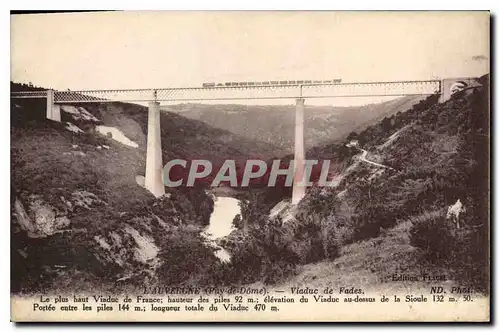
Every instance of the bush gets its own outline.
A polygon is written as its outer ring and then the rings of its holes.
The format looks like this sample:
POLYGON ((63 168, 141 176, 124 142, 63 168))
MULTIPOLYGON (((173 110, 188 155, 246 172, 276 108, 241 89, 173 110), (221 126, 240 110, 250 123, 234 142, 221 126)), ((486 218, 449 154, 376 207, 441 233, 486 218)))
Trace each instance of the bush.
POLYGON ((232 259, 229 276, 235 283, 249 283, 260 281, 267 283, 275 283, 285 278, 294 272, 297 264, 305 264, 319 261, 326 258, 333 259, 339 256, 339 243, 336 234, 336 219, 333 214, 337 205, 336 192, 317 187, 311 189, 305 199, 296 207, 295 216, 285 222, 278 217, 271 220, 262 211, 257 202, 244 200, 240 204, 242 211, 241 216, 236 216, 233 223, 237 229, 242 229, 245 222, 248 226, 248 233, 241 239, 233 238, 232 243, 228 246, 232 248, 232 259))
POLYGON ((325 258, 330 259, 336 259, 339 255, 339 248, 341 242, 337 234, 341 220, 336 214, 339 209, 340 203, 337 197, 337 191, 333 189, 318 187, 312 187, 302 202, 300 202, 296 218, 298 223, 295 233, 295 238, 297 242, 307 244, 306 248, 307 254, 302 258, 301 263, 304 264, 315 262, 325 258))
POLYGON ((339 239, 337 235, 338 230, 331 225, 323 231, 324 236, 322 240, 324 253, 325 258, 332 260, 340 256, 340 243, 339 239))
POLYGON ((295 267, 299 259, 292 248, 292 235, 283 224, 280 219, 266 221, 265 225, 254 225, 249 228, 248 236, 241 242, 236 245, 232 257, 232 265, 234 282, 250 283, 261 280, 267 284, 275 283, 285 278, 295 271, 295 267))
POLYGON ((488 240, 488 230, 485 224, 469 226, 465 225, 461 229, 456 229, 453 224, 445 220, 443 210, 439 210, 432 212, 427 212, 416 217, 411 218, 412 224, 410 231, 410 244, 422 250, 423 254, 422 258, 432 263, 438 263, 447 267, 454 271, 454 279, 466 285, 473 285, 476 290, 484 292, 488 292, 489 275, 489 248, 486 244, 488 240))
POLYGON ((457 232, 457 235, 450 264, 456 272, 456 279, 465 284, 473 283, 475 289, 487 293, 489 284, 489 255, 488 236, 488 231, 486 227, 474 227, 469 229, 464 229, 460 232, 457 232))
POLYGON ((352 216, 352 239, 348 242, 354 242, 376 237, 379 236, 381 224, 379 219, 378 219, 372 215, 371 211, 362 211, 360 214, 352 216))
POLYGON ((163 262, 156 272, 160 282, 165 285, 178 285, 205 279, 212 271, 211 266, 220 264, 214 254, 212 249, 205 245, 203 240, 199 234, 180 228, 173 234, 166 236, 164 240, 165 244, 164 249, 158 254, 163 262))
POLYGON ((422 250, 429 261, 435 261, 449 257, 453 250, 454 240, 450 224, 445 219, 441 211, 435 211, 431 212, 426 212, 418 216, 411 218, 412 226, 410 230, 410 244, 422 250))

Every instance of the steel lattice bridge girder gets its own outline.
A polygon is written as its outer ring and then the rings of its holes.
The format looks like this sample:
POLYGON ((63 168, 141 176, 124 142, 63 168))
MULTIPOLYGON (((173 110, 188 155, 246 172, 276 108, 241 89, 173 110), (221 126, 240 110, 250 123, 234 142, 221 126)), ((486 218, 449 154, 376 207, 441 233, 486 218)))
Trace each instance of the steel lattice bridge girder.
MULTIPOLYGON (((228 86, 179 88, 108 90, 56 91, 54 91, 54 103, 82 103, 123 102, 141 102, 156 101, 175 102, 198 101, 239 100, 317 98, 362 97, 420 95, 429 95, 441 92, 441 81, 437 80, 420 81, 370 82, 321 84, 281 85, 228 86)), ((47 96, 47 91, 37 91, 35 92, 22 92, 12 93, 12 98, 43 98, 47 96)))

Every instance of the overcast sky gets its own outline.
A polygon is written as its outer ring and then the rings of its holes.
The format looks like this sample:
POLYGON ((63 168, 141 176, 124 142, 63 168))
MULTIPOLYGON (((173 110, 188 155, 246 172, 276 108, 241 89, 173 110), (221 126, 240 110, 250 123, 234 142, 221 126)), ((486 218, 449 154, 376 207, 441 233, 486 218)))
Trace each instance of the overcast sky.
POLYGON ((344 81, 413 80, 460 76, 477 76, 487 72, 489 60, 489 14, 484 12, 413 13, 409 12, 375 13, 357 12, 114 12, 29 15, 14 15, 11 20, 12 34, 12 80, 18 82, 31 82, 36 85, 58 89, 142 88, 180 86, 199 86, 202 82, 221 81, 256 81, 284 79, 327 79, 340 78, 344 81))

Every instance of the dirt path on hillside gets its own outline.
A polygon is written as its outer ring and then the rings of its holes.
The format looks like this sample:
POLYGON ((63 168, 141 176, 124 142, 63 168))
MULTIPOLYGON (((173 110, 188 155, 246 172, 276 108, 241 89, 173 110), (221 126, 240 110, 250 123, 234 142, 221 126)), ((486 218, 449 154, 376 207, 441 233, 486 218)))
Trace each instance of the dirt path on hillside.
POLYGON ((362 160, 362 161, 376 166, 385 168, 393 170, 394 169, 388 166, 371 161, 366 159, 368 152, 369 151, 359 148, 359 150, 360 150, 363 152, 361 156, 360 155, 360 160, 362 160))

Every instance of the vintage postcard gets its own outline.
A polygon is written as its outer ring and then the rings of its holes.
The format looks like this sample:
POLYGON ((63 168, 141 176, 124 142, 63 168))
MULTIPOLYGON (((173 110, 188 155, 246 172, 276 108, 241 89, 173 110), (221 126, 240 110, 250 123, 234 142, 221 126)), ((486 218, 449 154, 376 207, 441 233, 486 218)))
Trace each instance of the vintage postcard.
POLYGON ((128 11, 27 14, 11 14, 11 320, 17 322, 142 322, 490 322, 490 15, 488 11, 421 12, 251 11, 128 11))

